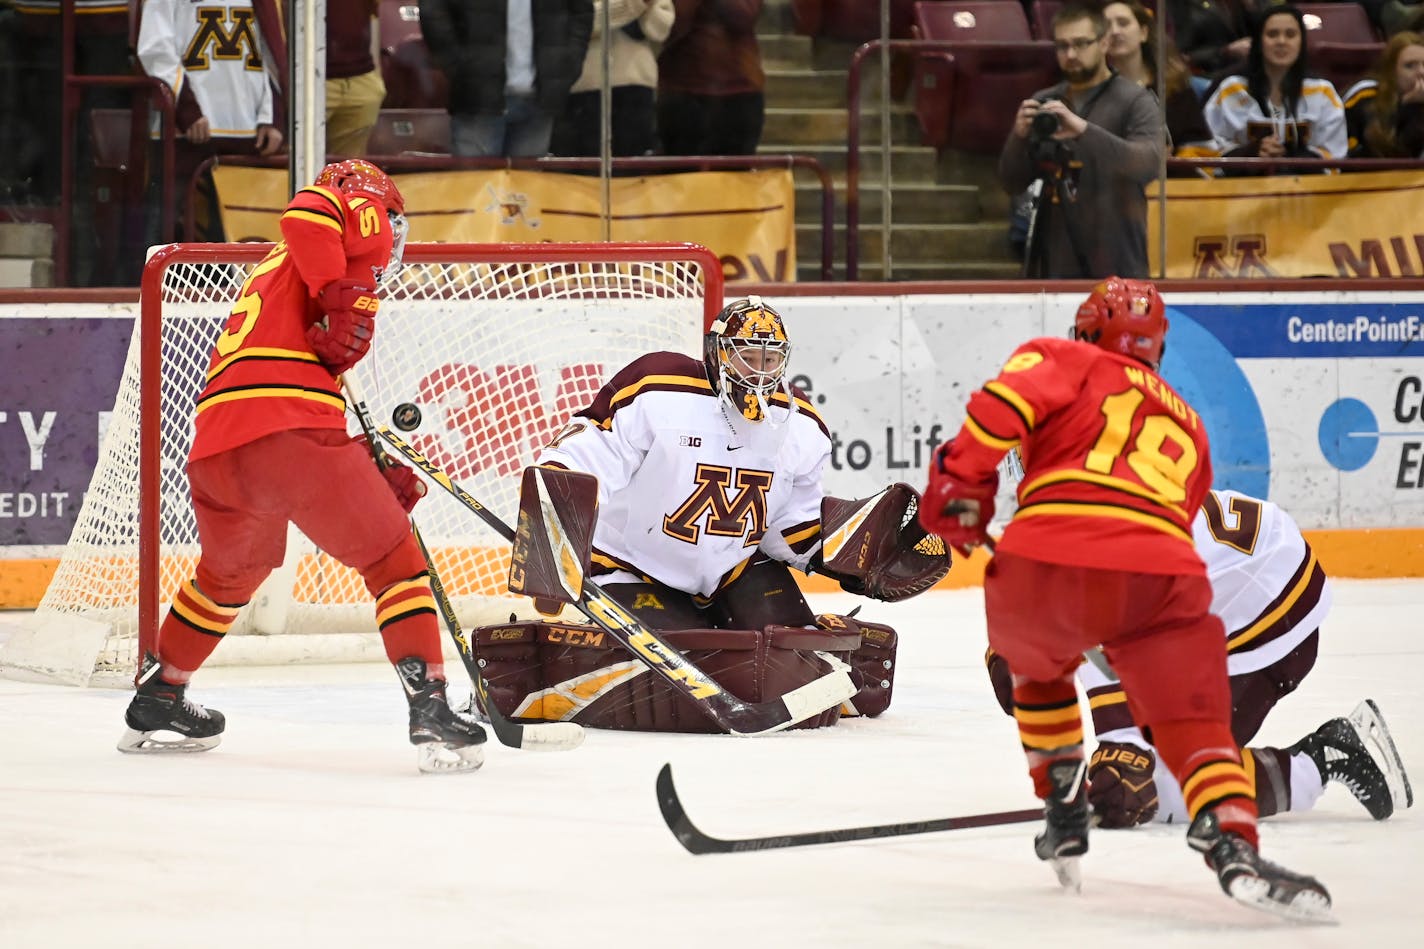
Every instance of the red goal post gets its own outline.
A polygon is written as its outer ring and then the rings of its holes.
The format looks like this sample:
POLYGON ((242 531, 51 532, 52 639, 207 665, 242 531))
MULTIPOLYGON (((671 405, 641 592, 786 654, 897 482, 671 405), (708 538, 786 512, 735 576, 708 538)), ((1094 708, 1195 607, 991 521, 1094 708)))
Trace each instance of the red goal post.
MULTIPOLYGON (((394 406, 411 401, 421 409, 422 423, 407 437, 499 516, 514 521, 520 471, 573 412, 587 405, 609 375, 644 352, 667 349, 698 355, 702 335, 722 305, 723 280, 719 259, 700 245, 657 243, 411 244, 401 267, 386 276, 373 351, 355 370, 377 423, 389 423, 394 406)), ((31 624, 0 653, 0 666, 69 682, 119 684, 131 676, 141 649, 151 648, 165 604, 192 572, 198 551, 185 470, 195 396, 204 381, 211 345, 240 296, 249 271, 274 247, 270 244, 177 244, 154 250, 142 277, 139 321, 93 478, 58 570, 31 624)), ((370 597, 356 573, 319 552, 292 529, 286 563, 264 584, 213 661, 264 663, 319 659, 343 661, 381 656, 370 597)), ((508 550, 500 539, 441 492, 432 492, 416 510, 417 519, 463 623, 495 622, 529 609, 504 589, 508 550)))

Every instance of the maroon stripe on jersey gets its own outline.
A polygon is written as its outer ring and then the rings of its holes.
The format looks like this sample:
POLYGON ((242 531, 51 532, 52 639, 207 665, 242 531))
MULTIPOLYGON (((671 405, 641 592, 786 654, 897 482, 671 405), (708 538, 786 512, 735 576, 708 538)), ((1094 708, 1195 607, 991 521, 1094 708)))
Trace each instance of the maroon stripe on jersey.
POLYGON ((608 427, 616 411, 634 401, 638 395, 651 391, 678 391, 712 396, 712 391, 701 362, 681 354, 669 352, 653 352, 640 357, 616 373, 599 391, 590 405, 574 415, 592 420, 601 427, 608 427))
POLYGON ((787 541, 792 550, 798 553, 804 553, 821 540, 821 534, 819 527, 819 520, 813 520, 794 525, 781 531, 783 537, 787 541), (809 535, 794 543, 790 542, 789 537, 809 531, 809 535))
MULTIPOLYGON (((1287 634, 1297 627, 1319 604, 1327 577, 1317 560, 1301 593, 1276 620, 1237 647, 1227 650, 1231 654, 1240 654, 1248 652, 1287 634)), ((1311 566, 1312 551, 1307 543, 1301 564, 1279 594, 1252 621, 1241 628, 1228 633, 1228 642, 1235 636, 1259 622, 1263 618, 1282 606, 1304 577, 1306 569, 1311 566)))

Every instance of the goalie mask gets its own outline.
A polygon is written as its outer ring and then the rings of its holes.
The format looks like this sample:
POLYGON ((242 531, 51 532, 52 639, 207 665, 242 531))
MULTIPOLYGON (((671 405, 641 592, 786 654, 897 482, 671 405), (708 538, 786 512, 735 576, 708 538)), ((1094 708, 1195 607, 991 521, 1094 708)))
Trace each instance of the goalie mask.
POLYGON ((714 390, 750 422, 770 418, 768 401, 777 390, 785 388, 785 372, 790 346, 780 314, 757 295, 729 303, 717 316, 705 338, 704 362, 708 379, 714 390))
POLYGON ((1147 281, 1111 277, 1096 286, 1077 311, 1071 337, 1095 345, 1105 350, 1134 358, 1145 363, 1155 371, 1160 364, 1165 345, 1164 339, 1168 328, 1164 304, 1156 287, 1147 281))
POLYGON ((402 259, 409 225, 404 214, 404 199, 394 182, 385 172, 370 162, 360 159, 349 159, 325 166, 317 176, 313 184, 336 191, 349 198, 363 197, 378 203, 386 210, 391 229, 392 243, 390 258, 386 270, 390 270, 398 266, 402 259))

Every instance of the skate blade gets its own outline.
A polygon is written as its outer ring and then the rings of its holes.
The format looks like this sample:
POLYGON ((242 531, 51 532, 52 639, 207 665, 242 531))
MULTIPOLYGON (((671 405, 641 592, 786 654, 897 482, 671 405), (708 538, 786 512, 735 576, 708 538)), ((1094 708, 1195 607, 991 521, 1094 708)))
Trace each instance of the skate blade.
POLYGON ((1241 904, 1296 922, 1321 923, 1336 923, 1331 910, 1331 903, 1328 897, 1315 891, 1305 890, 1298 892, 1289 900, 1284 902, 1271 896, 1271 885, 1268 881, 1259 877, 1244 875, 1238 877, 1229 884, 1228 894, 1241 904))
POLYGON ((478 770, 484 762, 484 750, 482 744, 456 746, 445 742, 429 742, 417 746, 417 765, 420 772, 430 774, 447 774, 478 770))
POLYGON ((1060 884, 1064 889, 1079 895, 1082 889, 1081 858, 1077 856, 1052 858, 1048 861, 1053 869, 1060 884))
POLYGON ((1398 751, 1376 703, 1369 698, 1359 704, 1349 717, 1366 748, 1385 777, 1395 809, 1409 808, 1413 802, 1412 788, 1398 751))
POLYGON ((119 752, 129 754, 155 754, 199 752, 209 750, 217 746, 221 740, 221 735, 204 738, 197 738, 166 730, 140 731, 127 727, 116 746, 119 752), (172 735, 174 738, 160 738, 166 735, 172 735))

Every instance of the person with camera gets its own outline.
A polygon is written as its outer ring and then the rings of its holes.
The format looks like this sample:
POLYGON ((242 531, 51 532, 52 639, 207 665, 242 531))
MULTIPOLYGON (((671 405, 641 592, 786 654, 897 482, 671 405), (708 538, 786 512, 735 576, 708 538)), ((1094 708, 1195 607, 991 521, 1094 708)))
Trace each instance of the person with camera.
POLYGON ((1164 124, 1154 94, 1138 84, 1117 75, 1107 64, 1107 25, 1099 9, 1071 2, 1054 16, 1051 31, 1063 80, 1021 103, 999 159, 1000 182, 1010 194, 1019 194, 1032 184, 1037 190, 1031 211, 1024 276, 1045 278, 1100 278, 1115 274, 1126 277, 1148 277, 1145 185, 1158 175, 1164 147, 1164 124))

